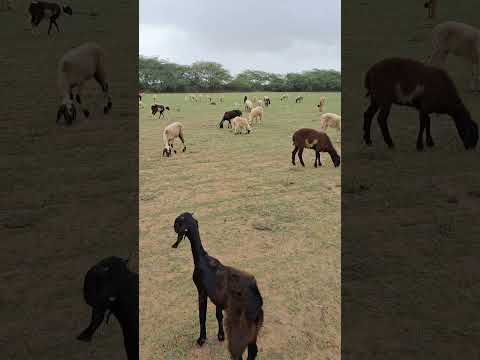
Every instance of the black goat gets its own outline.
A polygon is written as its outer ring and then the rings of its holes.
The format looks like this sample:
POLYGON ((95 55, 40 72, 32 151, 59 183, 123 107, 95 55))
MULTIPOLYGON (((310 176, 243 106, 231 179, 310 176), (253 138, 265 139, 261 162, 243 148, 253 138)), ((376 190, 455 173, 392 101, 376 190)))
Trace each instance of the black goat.
POLYGON ((61 8, 57 3, 53 3, 40 1, 32 1, 28 9, 31 16, 31 22, 32 28, 37 27, 43 19, 48 17, 50 22, 49 23, 48 33, 49 35, 54 24, 58 32, 60 31, 58 25, 56 21, 59 17, 61 15, 62 11, 67 14, 71 16, 73 13, 71 7, 65 6, 61 8))
POLYGON ((231 126, 231 120, 236 117, 242 115, 242 111, 238 110, 232 110, 224 113, 223 117, 220 122, 219 125, 220 128, 223 128, 223 123, 224 121, 228 121, 229 125, 230 128, 231 126))
POLYGON ((89 342, 97 329, 103 321, 107 312, 106 322, 108 323, 110 312, 116 317, 119 322, 123 332, 124 342, 128 360, 139 360, 139 279, 138 274, 130 271, 127 266, 128 261, 117 257, 109 257, 99 262, 88 271, 85 277, 83 290, 85 302, 92 307, 92 315, 90 325, 76 338, 79 340, 89 342))

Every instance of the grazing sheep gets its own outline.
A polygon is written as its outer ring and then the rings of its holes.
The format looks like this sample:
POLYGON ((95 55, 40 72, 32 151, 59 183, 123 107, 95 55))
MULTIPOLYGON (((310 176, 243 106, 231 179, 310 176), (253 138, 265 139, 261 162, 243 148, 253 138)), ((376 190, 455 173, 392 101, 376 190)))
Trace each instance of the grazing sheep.
POLYGON ((139 279, 138 274, 130 271, 127 265, 128 261, 117 257, 110 257, 104 259, 88 270, 85 276, 83 290, 84 300, 92 309, 91 321, 88 327, 81 333, 77 337, 78 340, 90 342, 95 332, 102 323, 106 314, 106 324, 109 320, 110 314, 113 314, 117 319, 122 329, 125 348, 128 360, 139 360, 139 344, 138 340, 139 332, 139 301, 139 279))
POLYGON ((161 116, 162 117, 166 119, 165 114, 164 115, 165 110, 170 111, 170 107, 169 106, 159 105, 152 105, 151 108, 152 115, 152 119, 155 119, 155 115, 158 111, 159 115, 159 120, 161 116))
MULTIPOLYGON (((85 82, 93 78, 100 85, 104 95, 104 114, 106 114, 112 109, 112 103, 109 91, 109 86, 107 81, 104 51, 99 45, 89 42, 72 49, 63 55, 58 64, 58 86, 60 91, 63 96, 62 104, 59 108, 57 114, 57 123, 59 123, 61 117, 64 117, 69 126, 76 117, 76 109, 74 103, 73 89, 78 89, 75 98, 78 104, 82 104, 80 95, 85 82)), ((86 118, 90 114, 88 110, 84 108, 82 110, 86 118)))
POLYGON ((364 114, 364 132, 363 137, 366 144, 371 146, 372 142, 370 132, 372 119, 380 109, 380 112, 377 119, 385 142, 390 148, 394 147, 389 131, 387 121, 392 104, 416 108, 419 113, 420 127, 417 139, 417 150, 423 150, 423 134, 426 129, 426 144, 431 148, 434 144, 430 131, 430 113, 447 114, 453 118, 459 135, 463 142, 466 149, 471 149, 476 146, 478 139, 478 126, 471 118, 470 114, 463 103, 453 82, 446 72, 439 68, 427 65, 414 60, 402 58, 387 58, 371 66, 365 77, 365 87, 367 91, 366 97, 370 97, 370 104, 364 114))
POLYGON ((295 103, 303 103, 304 97, 302 96, 297 96, 295 100, 295 103))
POLYGON ((428 17, 431 18, 435 18, 436 14, 437 6, 437 0, 429 0, 424 3, 424 7, 428 9, 428 17))
POLYGON ((293 145, 295 146, 292 152, 292 164, 295 165, 295 156, 298 152, 299 159, 302 166, 305 166, 302 155, 304 148, 312 149, 315 151, 316 155, 314 166, 322 166, 320 159, 320 152, 328 152, 335 167, 340 166, 340 157, 331 142, 327 134, 313 129, 303 128, 298 130, 293 134, 292 139, 293 145))
POLYGON ((245 110, 248 114, 253 108, 253 104, 252 101, 248 100, 246 100, 245 103, 245 110))
POLYGON ((224 341, 225 337, 223 326, 223 309, 226 313, 226 330, 228 342, 228 350, 233 360, 241 359, 244 352, 248 347, 248 360, 255 360, 258 350, 256 342, 264 321, 263 300, 258 288, 256 279, 253 275, 222 264, 219 260, 209 255, 203 248, 199 232, 198 222, 190 212, 180 214, 174 221, 174 230, 178 238, 171 248, 177 248, 180 242, 187 236, 191 244, 192 254, 194 263, 193 280, 198 292, 198 298, 200 326, 200 335, 196 342, 200 347, 206 342, 206 326, 207 304, 209 298, 216 307, 216 316, 218 324, 218 330, 217 337, 219 341, 224 341))
POLYGON ((167 126, 166 126, 163 132, 163 140, 165 145, 162 156, 170 157, 172 149, 176 154, 176 150, 173 149, 174 139, 179 138, 184 146, 182 152, 186 152, 186 146, 184 140, 184 125, 179 122, 175 122, 167 126))
POLYGON ((328 127, 336 129, 337 133, 337 142, 339 142, 340 128, 341 122, 341 118, 339 115, 332 113, 324 113, 320 118, 320 126, 321 130, 326 131, 328 127))
POLYGON ((280 100, 281 102, 286 101, 288 101, 288 96, 289 98, 288 94, 283 94, 280 98, 280 100))
POLYGON ((271 105, 271 101, 269 97, 268 96, 264 96, 263 102, 264 102, 265 107, 267 107, 271 105))
POLYGON ((326 99, 325 97, 321 97, 319 101, 319 104, 317 106, 319 109, 320 113, 323 113, 324 112, 324 108, 326 103, 326 99))
POLYGON ((235 135, 236 134, 241 134, 244 128, 247 132, 248 135, 252 130, 250 120, 243 117, 237 116, 231 120, 232 126, 235 135))
POLYGON ((448 54, 452 54, 463 58, 470 62, 472 68, 471 91, 480 90, 479 83, 480 42, 480 30, 472 26, 462 23, 452 21, 448 21, 435 26, 432 32, 432 39, 433 51, 429 61, 430 64, 444 68, 448 54))
POLYGON ((249 120, 251 123, 254 119, 255 121, 255 125, 260 119, 260 121, 263 120, 263 107, 259 106, 258 106, 251 110, 251 111, 249 114, 249 120))
POLYGON ((224 121, 228 121, 229 125, 230 128, 231 126, 231 119, 235 118, 235 117, 243 115, 241 114, 243 113, 239 110, 233 110, 225 112, 219 124, 219 128, 223 128, 223 123, 224 121))
POLYGON ((256 105, 257 106, 259 106, 263 108, 264 104, 263 100, 257 100, 256 105))
POLYGON ((44 18, 49 17, 49 24, 48 33, 49 35, 54 24, 58 32, 60 31, 58 25, 56 21, 62 13, 62 9, 65 14, 72 15, 72 10, 69 6, 65 6, 61 8, 57 3, 53 3, 41 1, 32 1, 29 6, 28 10, 31 17, 32 33, 34 28, 36 28, 44 18))

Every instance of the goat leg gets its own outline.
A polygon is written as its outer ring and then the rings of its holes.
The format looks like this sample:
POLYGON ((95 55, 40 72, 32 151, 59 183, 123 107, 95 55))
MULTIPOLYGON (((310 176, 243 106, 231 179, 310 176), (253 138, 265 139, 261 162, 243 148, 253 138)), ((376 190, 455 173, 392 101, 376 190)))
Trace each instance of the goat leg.
POLYGON ((247 360, 254 360, 256 357, 258 352, 258 348, 256 344, 257 343, 250 343, 252 344, 248 344, 248 353, 247 360))
POLYGON ((200 347, 201 346, 205 343, 206 339, 206 323, 207 301, 207 296, 206 292, 202 291, 199 288, 198 293, 199 312, 200 330, 200 335, 198 339, 197 338, 197 343, 200 347))
POLYGON ((216 308, 216 316, 218 324, 218 332, 217 336, 219 341, 224 341, 225 339, 225 337, 223 325, 223 315, 222 308, 218 306, 216 308))

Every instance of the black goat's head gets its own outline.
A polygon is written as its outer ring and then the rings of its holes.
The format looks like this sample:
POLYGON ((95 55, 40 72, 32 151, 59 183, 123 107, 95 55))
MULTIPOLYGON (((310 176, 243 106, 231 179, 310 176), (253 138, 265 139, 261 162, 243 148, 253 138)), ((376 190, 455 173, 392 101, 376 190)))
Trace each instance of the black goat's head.
POLYGON ((117 257, 109 257, 101 261, 87 271, 84 281, 83 293, 85 302, 92 308, 92 316, 89 326, 77 336, 77 339, 83 341, 90 341, 95 332, 103 321, 106 312, 111 310, 120 295, 121 295, 124 284, 130 273, 127 264, 128 260, 117 257))
POLYGON ((67 104, 62 104, 59 108, 57 112, 57 116, 56 123, 60 123, 61 118, 63 117, 65 121, 68 125, 71 125, 72 123, 76 118, 76 109, 74 104, 73 103, 69 103, 67 104))
MULTIPOLYGON (((172 153, 172 149, 171 146, 166 146, 163 150, 162 157, 170 157, 172 153)), ((176 153, 175 149, 174 152, 176 153)))
POLYGON ((177 248, 179 244, 184 238, 192 227, 198 227, 198 221, 194 218, 192 213, 185 212, 178 216, 175 220, 174 225, 174 229, 177 234, 177 240, 172 246, 172 248, 177 248))

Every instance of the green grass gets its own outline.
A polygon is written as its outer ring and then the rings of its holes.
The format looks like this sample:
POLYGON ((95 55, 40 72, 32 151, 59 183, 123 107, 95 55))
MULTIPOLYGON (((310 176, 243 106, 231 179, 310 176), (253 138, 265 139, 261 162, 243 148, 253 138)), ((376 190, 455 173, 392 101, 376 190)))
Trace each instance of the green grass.
MULTIPOLYGON (((173 229, 173 221, 182 211, 192 211, 199 222, 201 237, 207 251, 225 264, 237 267, 255 275, 265 302, 265 325, 259 340, 259 359, 338 359, 340 352, 340 168, 334 168, 328 155, 322 155, 323 168, 313 168, 314 152, 304 152, 306 168, 291 166, 292 133, 300 127, 319 128, 319 113, 316 105, 320 96, 327 96, 326 111, 340 113, 340 94, 304 93, 304 104, 294 104, 295 93, 291 93, 287 104, 279 103, 280 93, 269 93, 273 105, 265 109, 264 121, 249 135, 234 135, 230 129, 216 128, 224 112, 233 108, 234 101, 243 104, 243 93, 225 94, 224 104, 218 101, 219 94, 211 94, 217 105, 193 104, 184 100, 185 94, 157 94, 157 103, 170 106, 169 119, 152 120, 149 107, 152 103, 152 94, 146 94, 143 100, 145 107, 140 110, 140 202, 141 350, 143 359, 229 359, 226 346, 216 340, 217 328, 213 305, 209 304, 207 319, 207 343, 200 350, 195 344, 199 330, 196 290, 191 279, 193 263, 188 242, 183 242, 177 250, 170 247, 176 238, 173 229), (174 154, 172 158, 162 158, 162 130, 171 121, 181 121, 185 127, 186 152, 174 154), (271 230, 263 231, 253 228, 258 224, 267 225, 271 230)), ((248 98, 263 97, 264 93, 249 93, 248 98)), ((339 151, 340 144, 334 143, 339 151)))

